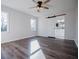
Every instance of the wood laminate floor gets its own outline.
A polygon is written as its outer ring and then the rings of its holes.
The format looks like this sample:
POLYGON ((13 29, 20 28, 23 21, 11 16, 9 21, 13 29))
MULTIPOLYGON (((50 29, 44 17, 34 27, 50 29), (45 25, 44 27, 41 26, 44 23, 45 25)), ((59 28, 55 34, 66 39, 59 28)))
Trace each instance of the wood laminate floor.
POLYGON ((78 59, 78 50, 73 40, 67 40, 55 39, 51 38, 39 37, 36 37, 32 38, 19 40, 12 42, 1 44, 1 59, 78 59))

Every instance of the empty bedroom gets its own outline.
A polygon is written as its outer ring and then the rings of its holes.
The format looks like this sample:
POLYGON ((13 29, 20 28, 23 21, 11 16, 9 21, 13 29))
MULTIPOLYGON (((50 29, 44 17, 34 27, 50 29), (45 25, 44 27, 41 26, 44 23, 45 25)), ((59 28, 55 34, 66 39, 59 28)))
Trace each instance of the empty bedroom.
POLYGON ((78 59, 78 0, 1 0, 1 59, 78 59))

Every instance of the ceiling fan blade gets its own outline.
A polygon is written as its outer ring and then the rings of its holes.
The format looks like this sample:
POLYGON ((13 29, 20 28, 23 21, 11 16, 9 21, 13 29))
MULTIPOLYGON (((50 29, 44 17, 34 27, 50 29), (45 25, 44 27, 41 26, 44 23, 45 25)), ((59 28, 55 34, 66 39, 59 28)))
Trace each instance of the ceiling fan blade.
POLYGON ((48 7, 42 6, 41 5, 42 8, 49 9, 48 7))
POLYGON ((29 7, 29 9, 35 8, 37 7, 29 7))
POLYGON ((49 0, 47 0, 43 3, 45 4, 51 1, 49 0))
POLYGON ((47 18, 54 18, 59 16, 63 16, 67 14, 59 14, 61 15, 57 15, 46 17, 47 18))
POLYGON ((61 14, 59 15, 55 15, 58 16, 63 16, 67 14, 61 14))
POLYGON ((54 18, 58 16, 51 16, 49 17, 45 17, 48 18, 54 18))
POLYGON ((29 7, 29 9, 33 8, 37 8, 39 6, 35 6, 33 7, 29 7))

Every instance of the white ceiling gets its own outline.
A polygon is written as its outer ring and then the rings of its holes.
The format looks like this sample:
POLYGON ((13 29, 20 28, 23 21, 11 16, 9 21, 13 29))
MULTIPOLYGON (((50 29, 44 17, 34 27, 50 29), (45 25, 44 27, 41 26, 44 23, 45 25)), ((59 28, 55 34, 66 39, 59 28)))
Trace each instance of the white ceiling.
POLYGON ((11 8, 21 11, 25 13, 28 13, 38 17, 43 16, 47 16, 52 15, 59 12, 66 11, 66 10, 75 8, 77 3, 77 0, 52 0, 48 3, 49 9, 50 10, 46 10, 44 9, 40 11, 42 12, 39 13, 35 10, 37 9, 30 9, 30 7, 32 7, 36 5, 32 0, 3 0, 1 1, 2 5, 5 5, 11 8))

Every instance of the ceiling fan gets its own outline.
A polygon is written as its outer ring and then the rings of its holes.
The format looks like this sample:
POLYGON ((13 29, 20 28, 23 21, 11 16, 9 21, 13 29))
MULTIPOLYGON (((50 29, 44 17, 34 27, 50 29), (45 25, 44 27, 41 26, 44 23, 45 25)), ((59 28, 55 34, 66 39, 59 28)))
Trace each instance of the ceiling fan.
POLYGON ((53 18, 66 15, 65 13, 63 14, 62 14, 51 16, 45 17, 48 18, 53 18))
POLYGON ((37 5, 34 7, 31 8, 37 8, 37 10, 39 13, 41 8, 46 9, 50 9, 46 6, 44 5, 46 4, 51 1, 49 0, 43 1, 45 0, 41 1, 43 0, 39 1, 41 0, 37 1, 33 0, 33 3, 34 1, 37 5))

